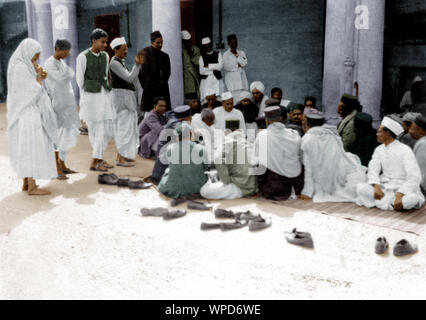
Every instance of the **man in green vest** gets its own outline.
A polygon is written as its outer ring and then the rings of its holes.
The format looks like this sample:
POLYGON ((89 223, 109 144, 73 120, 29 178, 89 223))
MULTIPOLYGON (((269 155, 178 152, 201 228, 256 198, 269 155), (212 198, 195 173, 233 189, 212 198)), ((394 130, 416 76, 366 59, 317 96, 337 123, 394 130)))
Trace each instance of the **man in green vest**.
POLYGON ((111 103, 111 90, 108 79, 109 63, 109 57, 105 50, 107 46, 108 34, 103 30, 98 28, 93 31, 90 38, 92 42, 92 47, 80 53, 77 59, 76 74, 77 83, 80 89, 80 118, 88 124, 89 137, 93 150, 93 158, 90 166, 90 170, 99 171, 105 171, 113 167, 105 161, 103 159, 104 152, 113 133, 115 113, 111 103))
POLYGON ((137 55, 135 61, 136 63, 130 72, 125 63, 125 59, 128 53, 128 48, 124 36, 113 40, 110 44, 115 54, 110 63, 110 73, 112 92, 112 104, 116 114, 116 118, 114 124, 114 138, 117 149, 117 156, 116 165, 124 167, 133 167, 134 165, 128 162, 132 162, 136 155, 139 143, 137 104, 137 94, 136 89, 137 85, 136 81, 138 81, 137 77, 140 71, 140 67, 144 60, 142 55, 137 55))

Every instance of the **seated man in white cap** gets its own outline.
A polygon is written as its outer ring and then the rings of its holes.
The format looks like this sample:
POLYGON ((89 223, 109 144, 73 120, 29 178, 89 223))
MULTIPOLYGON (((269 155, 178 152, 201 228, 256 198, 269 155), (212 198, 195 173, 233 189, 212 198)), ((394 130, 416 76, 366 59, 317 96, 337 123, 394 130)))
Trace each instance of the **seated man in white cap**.
POLYGON ((365 206, 369 208, 374 207, 384 210, 393 210, 397 211, 415 209, 420 208, 424 203, 425 199, 420 189, 421 177, 421 172, 413 151, 406 145, 404 145, 395 138, 403 132, 402 126, 396 121, 389 117, 385 117, 382 122, 377 134, 378 140, 382 144, 375 149, 372 159, 369 164, 368 171, 368 183, 359 184, 357 187, 357 204, 365 206))
POLYGON ((292 193, 293 188, 295 195, 300 195, 303 188, 304 180, 301 162, 301 154, 300 150, 301 142, 301 138, 297 131, 289 129, 282 123, 281 110, 280 106, 273 106, 265 108, 265 118, 267 126, 267 130, 262 130, 257 136, 254 147, 253 164, 263 167, 267 171, 261 172, 258 176, 258 185, 260 194, 267 199, 280 200, 287 200, 292 193))
POLYGON ((263 117, 265 116, 264 112, 265 106, 265 102, 270 98, 264 94, 265 88, 265 87, 262 82, 258 81, 254 81, 250 86, 250 90, 253 96, 254 101, 258 107, 259 111, 258 115, 259 117, 263 117))
POLYGON ((223 143, 215 154, 215 164, 220 182, 215 182, 209 181, 201 188, 200 193, 204 198, 211 199, 234 199, 252 195, 257 192, 257 180, 251 165, 251 158, 253 150, 253 146, 247 141, 243 132, 239 129, 240 125, 239 120, 227 120, 226 123, 227 134, 223 143))
POLYGON ((199 60, 199 70, 201 77, 200 91, 201 97, 201 101, 204 102, 207 95, 207 90, 212 89, 217 96, 221 95, 224 89, 223 77, 221 71, 223 67, 223 59, 221 53, 213 50, 213 47, 210 39, 207 37, 202 39, 203 50, 201 56, 199 60))
POLYGON ((128 47, 124 37, 114 38, 110 45, 115 54, 110 63, 110 73, 112 93, 112 104, 116 113, 114 132, 114 137, 117 150, 117 155, 116 166, 132 167, 131 161, 135 158, 139 146, 138 115, 137 110, 138 106, 136 89, 141 65, 144 60, 142 55, 135 56, 135 64, 130 72, 125 62, 128 52, 128 47))
POLYGON ((222 103, 219 99, 218 101, 218 97, 216 94, 214 89, 213 88, 209 88, 206 92, 205 102, 206 103, 202 104, 201 109, 203 109, 208 108, 212 110, 218 107, 222 106, 222 103))
POLYGON ((426 116, 419 115, 415 120, 410 128, 410 133, 413 138, 417 141, 413 150, 420 168, 422 176, 421 187, 423 193, 426 197, 426 116))
POLYGON ((183 73, 184 91, 185 99, 200 99, 200 85, 199 62, 201 54, 200 50, 197 46, 193 45, 191 38, 191 34, 186 30, 181 31, 182 39, 182 49, 183 69, 183 73))
POLYGON ((304 187, 299 198, 303 200, 313 200, 313 202, 353 202, 357 195, 356 188, 359 183, 366 182, 365 167, 362 166, 359 158, 355 155, 344 151, 343 144, 336 127, 325 124, 325 120, 322 114, 314 113, 309 113, 303 120, 303 126, 305 133, 302 139, 301 149, 303 156, 303 163, 305 170, 304 174, 305 176, 304 187))
POLYGON ((417 116, 421 115, 420 113, 408 112, 403 116, 402 120, 402 124, 404 131, 398 138, 399 141, 407 145, 412 149, 413 149, 415 144, 416 144, 416 139, 415 139, 411 136, 409 132, 413 122, 414 122, 417 117, 417 116))
POLYGON ((215 117, 215 129, 225 130, 226 120, 239 120, 240 127, 245 135, 246 131, 245 120, 242 112, 234 108, 233 96, 230 92, 226 92, 222 94, 222 107, 218 107, 213 110, 215 117))

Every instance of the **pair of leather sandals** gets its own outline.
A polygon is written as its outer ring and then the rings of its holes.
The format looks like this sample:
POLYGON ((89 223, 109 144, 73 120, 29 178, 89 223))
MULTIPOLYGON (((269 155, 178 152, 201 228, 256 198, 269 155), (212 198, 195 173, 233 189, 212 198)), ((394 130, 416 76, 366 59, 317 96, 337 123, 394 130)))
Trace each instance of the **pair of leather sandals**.
MULTIPOLYGON (((396 243, 393 249, 393 253, 394 255, 399 257, 408 255, 416 253, 418 249, 417 245, 411 243, 405 239, 402 239, 396 243)), ((388 249, 389 248, 389 244, 386 238, 382 236, 377 239, 375 245, 375 253, 380 255, 385 253, 388 249)))

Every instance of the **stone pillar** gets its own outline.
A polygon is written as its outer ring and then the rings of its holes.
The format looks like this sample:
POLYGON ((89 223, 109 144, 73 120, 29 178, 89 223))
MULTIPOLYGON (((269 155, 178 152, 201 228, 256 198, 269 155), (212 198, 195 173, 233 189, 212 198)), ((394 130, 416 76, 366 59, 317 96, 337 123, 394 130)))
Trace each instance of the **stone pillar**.
POLYGON ((52 20, 51 11, 50 0, 37 0, 32 2, 33 14, 31 18, 34 23, 35 30, 35 34, 34 38, 40 43, 42 47, 42 51, 41 56, 39 62, 42 65, 44 65, 45 60, 52 55, 54 50, 52 30, 52 20))
POLYGON ((34 15, 33 11, 32 0, 27 0, 25 1, 26 5, 26 13, 28 32, 28 37, 31 38, 35 38, 35 31, 33 13, 34 15))
POLYGON ((363 27, 357 30, 358 34, 357 67, 356 65, 357 76, 357 80, 359 84, 359 99, 364 108, 363 111, 372 115, 376 125, 380 119, 380 108, 382 96, 383 60, 384 34, 385 10, 385 0, 360 0, 361 9, 364 16, 363 27))
POLYGON ((136 3, 135 19, 136 27, 135 41, 136 51, 138 52, 142 49, 150 45, 150 39, 149 35, 151 31, 152 27, 152 0, 137 0, 136 3))
POLYGON ((163 37, 163 51, 169 54, 171 63, 171 75, 169 81, 170 94, 172 107, 173 108, 184 103, 182 56, 181 31, 180 0, 163 0, 161 1, 152 1, 152 29, 160 31, 163 37))
MULTIPOLYGON (((50 0, 51 8, 52 34, 53 44, 58 39, 65 39, 70 42, 72 46, 69 57, 67 59, 67 63, 75 72, 76 68, 76 60, 79 53, 77 24, 76 5, 76 0, 50 0)), ((77 98, 78 98, 79 92, 77 84, 74 78, 73 83, 73 87, 77 98)))

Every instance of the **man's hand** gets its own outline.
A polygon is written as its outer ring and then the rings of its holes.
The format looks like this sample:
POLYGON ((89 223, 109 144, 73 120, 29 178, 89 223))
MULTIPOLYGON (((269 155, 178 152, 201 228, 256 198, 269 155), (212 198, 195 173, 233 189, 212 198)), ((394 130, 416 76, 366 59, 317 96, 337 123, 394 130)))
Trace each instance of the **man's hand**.
POLYGON ((313 199, 303 194, 302 194, 298 196, 298 199, 306 201, 312 200, 313 199))
POLYGON ((377 200, 381 200, 384 196, 384 194, 380 186, 381 185, 375 184, 374 187, 374 199, 377 200))
POLYGON ((47 78, 48 74, 42 67, 37 64, 34 64, 35 70, 36 68, 37 76, 37 81, 41 84, 43 80, 45 80, 47 78))
POLYGON ((136 55, 135 60, 136 64, 139 65, 143 64, 145 59, 143 54, 141 53, 140 53, 136 55))
POLYGON ((402 199, 404 195, 403 193, 397 192, 396 195, 394 203, 394 211, 402 211, 403 209, 403 204, 402 199))

